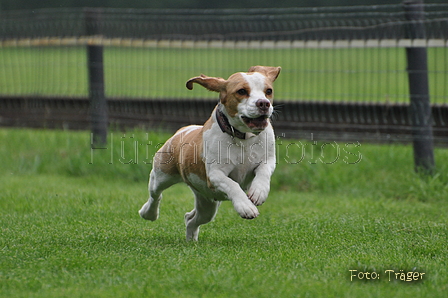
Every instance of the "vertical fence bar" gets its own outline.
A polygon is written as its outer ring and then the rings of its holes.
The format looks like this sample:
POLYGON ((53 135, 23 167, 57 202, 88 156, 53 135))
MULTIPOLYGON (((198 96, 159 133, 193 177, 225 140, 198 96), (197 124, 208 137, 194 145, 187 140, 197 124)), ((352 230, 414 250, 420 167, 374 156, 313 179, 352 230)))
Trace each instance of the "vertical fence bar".
MULTIPOLYGON (((412 126, 414 157, 415 168, 417 172, 421 171, 431 174, 434 169, 433 136, 432 125, 432 118, 429 93, 428 71, 427 58, 427 51, 425 47, 408 47, 406 50, 407 59, 410 96, 410 111, 412 126)), ((426 38, 424 22, 424 7, 423 0, 415 0, 413 1, 404 1, 405 18, 410 22, 407 28, 407 37, 412 40, 426 38)))
MULTIPOLYGON (((104 88, 104 78, 103 55, 103 46, 99 45, 91 44, 87 46, 87 58, 88 68, 90 109, 91 117, 92 146, 104 146, 107 142, 108 114, 104 88)), ((93 37, 97 37, 101 35, 101 9, 85 9, 86 27, 87 36, 93 37)))

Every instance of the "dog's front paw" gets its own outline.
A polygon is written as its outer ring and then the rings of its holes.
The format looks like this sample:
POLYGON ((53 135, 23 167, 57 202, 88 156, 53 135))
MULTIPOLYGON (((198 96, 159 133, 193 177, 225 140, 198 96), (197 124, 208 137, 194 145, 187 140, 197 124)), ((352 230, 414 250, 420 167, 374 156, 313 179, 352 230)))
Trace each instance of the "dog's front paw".
POLYGON ((254 205, 259 206, 263 204, 266 200, 268 196, 270 190, 269 185, 263 185, 257 184, 259 185, 252 185, 248 193, 248 198, 252 201, 254 205))
POLYGON ((259 212, 255 205, 250 201, 246 199, 245 200, 237 201, 238 202, 233 202, 235 210, 237 211, 242 218, 247 219, 251 219, 256 218, 259 214, 259 212))

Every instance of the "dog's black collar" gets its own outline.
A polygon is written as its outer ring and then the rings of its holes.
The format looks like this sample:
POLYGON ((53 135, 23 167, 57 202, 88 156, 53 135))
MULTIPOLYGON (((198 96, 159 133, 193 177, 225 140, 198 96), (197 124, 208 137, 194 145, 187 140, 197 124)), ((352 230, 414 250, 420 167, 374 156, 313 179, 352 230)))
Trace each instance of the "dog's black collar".
POLYGON ((218 107, 216 107, 216 116, 217 122, 222 131, 228 134, 233 137, 236 137, 240 139, 246 139, 246 133, 244 133, 240 131, 235 128, 229 123, 228 119, 224 113, 220 110, 218 105, 218 107))

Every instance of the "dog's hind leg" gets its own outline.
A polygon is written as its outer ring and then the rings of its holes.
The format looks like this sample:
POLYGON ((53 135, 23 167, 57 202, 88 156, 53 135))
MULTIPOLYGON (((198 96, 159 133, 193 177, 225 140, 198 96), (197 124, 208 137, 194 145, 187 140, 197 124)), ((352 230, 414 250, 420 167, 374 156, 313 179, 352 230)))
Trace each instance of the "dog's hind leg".
POLYGON ((150 174, 149 184, 148 188, 150 196, 148 200, 142 207, 139 211, 140 216, 144 219, 154 221, 158 218, 159 214, 159 205, 162 198, 162 192, 166 189, 173 185, 182 181, 180 175, 170 175, 166 174, 159 169, 153 168, 150 174))
POLYGON ((213 220, 216 214, 221 202, 219 201, 214 201, 213 199, 205 198, 199 194, 195 192, 195 207, 192 211, 185 214, 186 233, 186 237, 187 241, 193 240, 196 241, 198 240, 199 226, 207 223, 213 220))

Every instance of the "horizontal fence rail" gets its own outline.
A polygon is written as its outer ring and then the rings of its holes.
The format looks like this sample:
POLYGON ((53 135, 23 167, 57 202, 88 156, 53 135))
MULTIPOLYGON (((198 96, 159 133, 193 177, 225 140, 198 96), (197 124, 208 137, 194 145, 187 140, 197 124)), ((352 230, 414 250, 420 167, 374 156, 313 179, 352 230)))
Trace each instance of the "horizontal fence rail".
POLYGON ((377 39, 343 40, 320 40, 298 41, 275 41, 271 40, 263 41, 213 41, 172 40, 166 39, 158 40, 130 38, 107 38, 99 36, 83 36, 79 37, 66 37, 59 38, 53 37, 41 38, 29 38, 0 40, 0 47, 24 47, 47 46, 98 46, 119 47, 183 49, 245 49, 328 49, 351 48, 385 48, 444 47, 448 47, 448 39, 377 39))
MULTIPOLYGON (((334 140, 355 141, 369 141, 386 143, 399 142, 407 143, 412 142, 412 127, 409 104, 343 103, 290 101, 276 101, 273 124, 278 137, 296 139, 334 140)), ((173 132, 182 126, 192 124, 202 124, 210 117, 211 113, 217 102, 212 100, 154 99, 150 100, 120 99, 108 99, 109 126, 119 128, 139 127, 146 129, 158 129, 173 132)), ((40 127, 66 129, 88 129, 90 125, 89 111, 91 102, 86 98, 66 98, 0 97, 0 126, 31 127, 40 127)), ((434 139, 437 146, 448 146, 448 105, 432 105, 434 139)))

